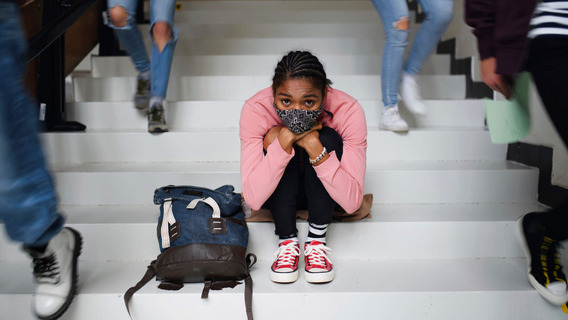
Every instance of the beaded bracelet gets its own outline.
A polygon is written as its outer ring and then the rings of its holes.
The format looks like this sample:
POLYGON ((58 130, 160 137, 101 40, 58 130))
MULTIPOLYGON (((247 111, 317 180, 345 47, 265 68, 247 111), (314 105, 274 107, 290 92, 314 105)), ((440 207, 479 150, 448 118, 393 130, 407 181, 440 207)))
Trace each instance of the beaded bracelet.
POLYGON ((324 156, 326 155, 327 151, 325 147, 323 147, 323 151, 314 159, 309 159, 310 164, 312 165, 323 159, 324 156))

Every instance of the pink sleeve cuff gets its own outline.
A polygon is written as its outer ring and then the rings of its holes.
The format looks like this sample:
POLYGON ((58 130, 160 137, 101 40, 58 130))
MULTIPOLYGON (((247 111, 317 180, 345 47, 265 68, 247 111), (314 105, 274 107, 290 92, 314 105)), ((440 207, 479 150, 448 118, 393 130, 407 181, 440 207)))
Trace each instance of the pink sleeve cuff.
POLYGON ((314 169, 317 174, 318 177, 328 176, 326 175, 332 174, 337 171, 337 169, 340 165, 340 163, 335 152, 336 151, 333 151, 329 153, 329 158, 325 161, 317 166, 314 166, 314 169))
POLYGON ((277 137, 269 146, 267 150, 267 156, 270 156, 272 160, 279 164, 282 164, 284 167, 287 166, 291 158, 293 158, 295 154, 295 150, 293 148, 291 154, 289 154, 285 151, 283 149, 277 137))

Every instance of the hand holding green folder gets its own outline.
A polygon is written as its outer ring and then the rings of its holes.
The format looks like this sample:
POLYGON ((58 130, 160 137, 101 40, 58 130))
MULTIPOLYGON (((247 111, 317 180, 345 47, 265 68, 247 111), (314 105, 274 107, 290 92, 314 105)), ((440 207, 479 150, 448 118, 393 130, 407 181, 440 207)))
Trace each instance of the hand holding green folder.
POLYGON ((530 75, 526 72, 516 78, 513 96, 510 100, 504 101, 496 101, 489 99, 484 99, 487 123, 489 130, 492 143, 497 144, 504 144, 517 142, 526 136, 530 129, 530 115, 528 99, 530 75))

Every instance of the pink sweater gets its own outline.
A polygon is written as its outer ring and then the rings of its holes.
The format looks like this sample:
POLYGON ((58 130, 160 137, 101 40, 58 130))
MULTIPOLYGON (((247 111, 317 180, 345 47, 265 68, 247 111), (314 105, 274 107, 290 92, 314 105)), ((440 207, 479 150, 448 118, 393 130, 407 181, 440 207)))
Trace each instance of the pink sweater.
MULTIPOLYGON (((351 213, 357 210, 361 206, 366 166, 367 128, 363 109, 355 99, 340 90, 328 89, 324 105, 324 109, 333 113, 333 119, 324 111, 320 117, 322 124, 335 130, 343 138, 343 149, 342 160, 339 161, 335 152, 331 152, 328 159, 314 168, 319 178, 330 195, 346 212, 351 213)), ((245 200, 252 209, 258 210, 272 194, 276 188, 289 162, 294 157, 294 149, 290 155, 283 150, 277 138, 268 148, 265 156, 263 152, 263 137, 272 127, 284 124, 274 110, 273 103, 274 99, 271 86, 259 92, 246 101, 241 112, 240 123, 241 157, 241 174, 242 188, 245 200)))

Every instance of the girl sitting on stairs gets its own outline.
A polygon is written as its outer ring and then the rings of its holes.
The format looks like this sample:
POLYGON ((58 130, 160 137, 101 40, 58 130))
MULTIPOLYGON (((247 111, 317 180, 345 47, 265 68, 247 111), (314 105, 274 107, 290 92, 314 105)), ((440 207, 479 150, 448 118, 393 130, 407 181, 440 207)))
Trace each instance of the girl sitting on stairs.
POLYGON ((263 205, 271 210, 275 226, 275 232, 280 238, 275 260, 271 267, 270 280, 280 283, 289 283, 297 281, 299 258, 301 254, 295 219, 297 209, 308 209, 309 231, 304 245, 305 279, 311 283, 324 283, 334 280, 334 268, 327 254, 332 251, 326 245, 326 232, 338 204, 348 213, 354 213, 362 203, 366 161, 367 133, 365 116, 362 107, 355 99, 341 91, 332 88, 320 61, 308 51, 293 51, 284 56, 276 66, 272 87, 262 90, 245 102, 240 119, 241 161, 241 176, 244 199, 253 210, 257 210, 263 205))

